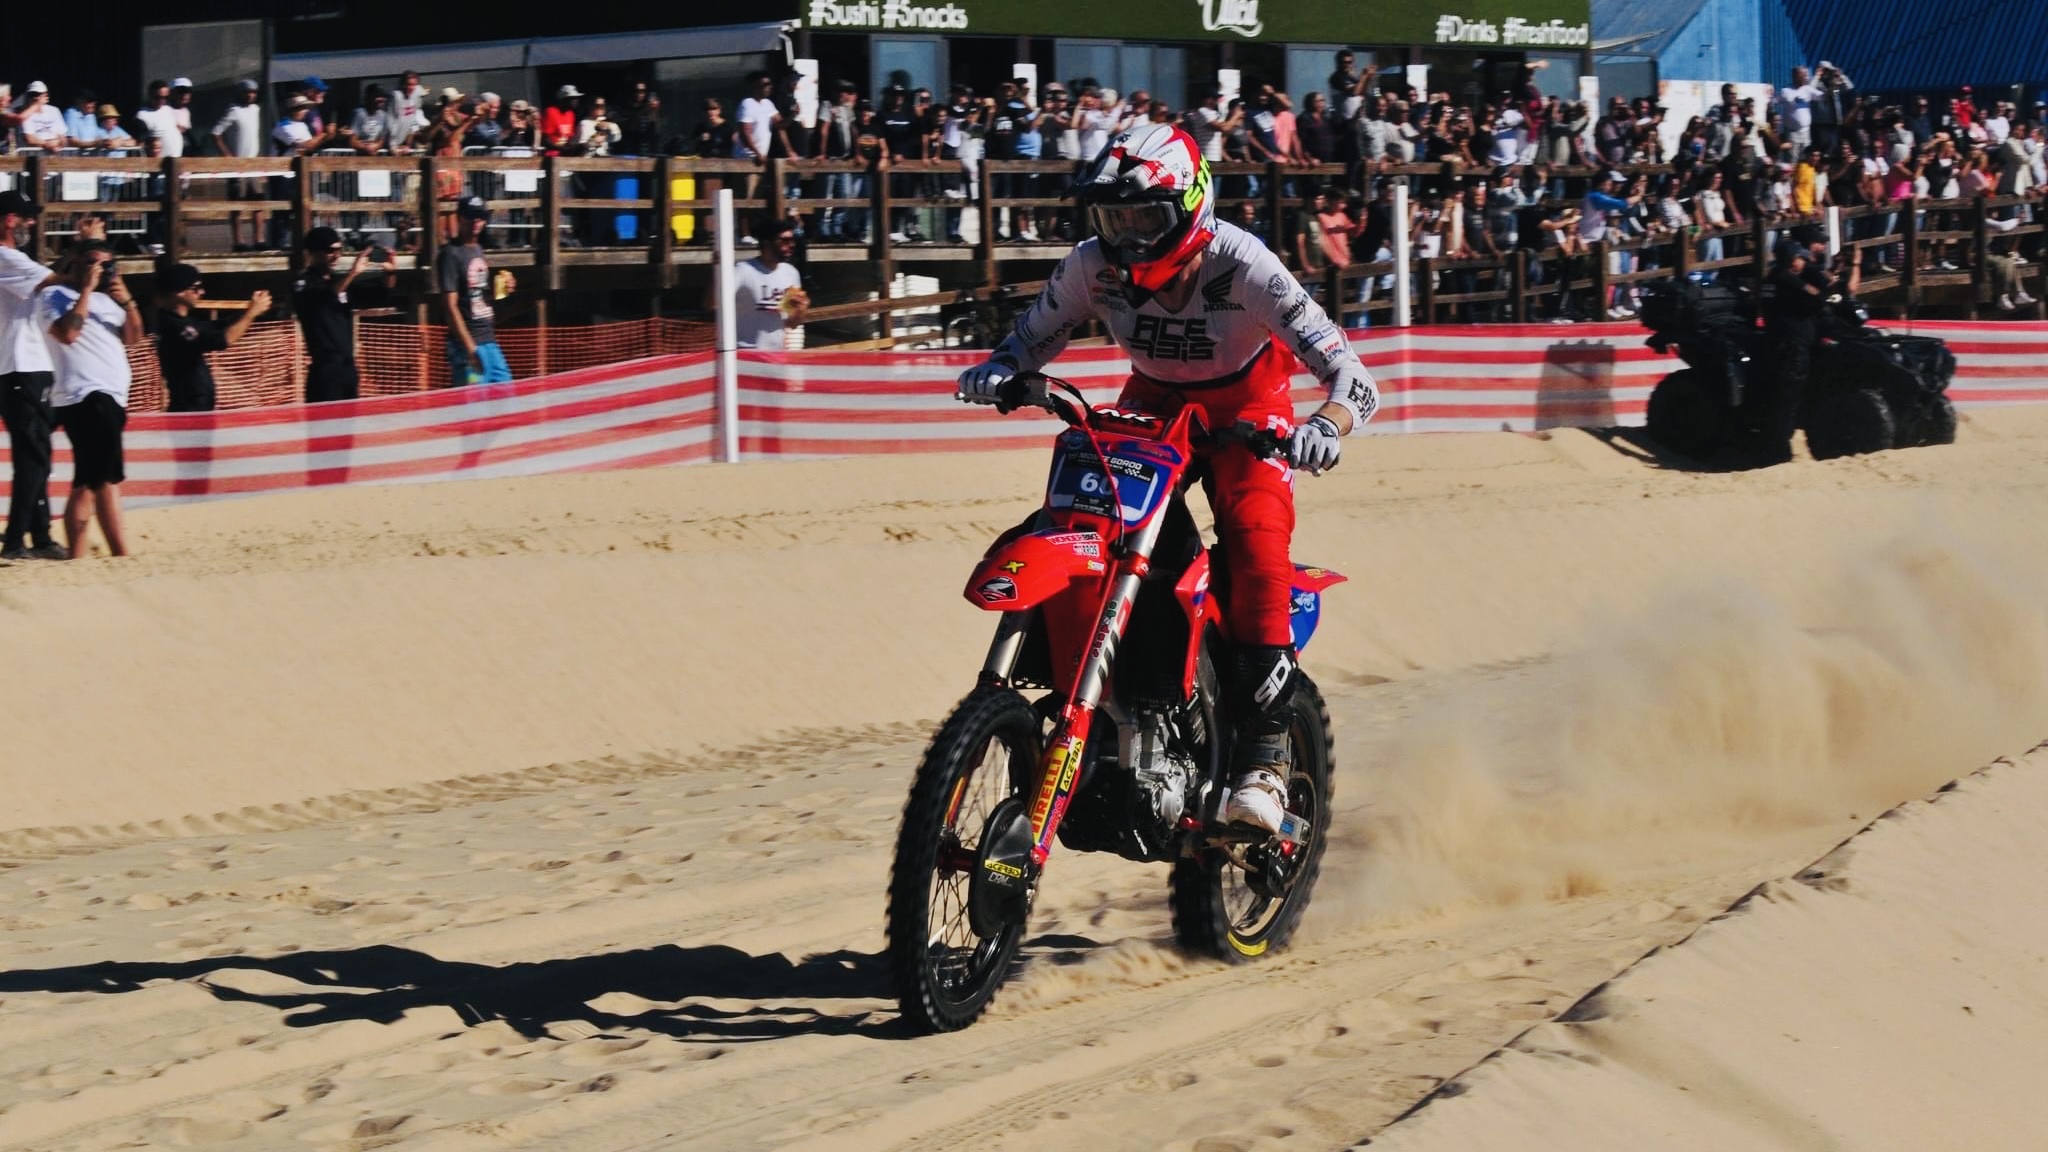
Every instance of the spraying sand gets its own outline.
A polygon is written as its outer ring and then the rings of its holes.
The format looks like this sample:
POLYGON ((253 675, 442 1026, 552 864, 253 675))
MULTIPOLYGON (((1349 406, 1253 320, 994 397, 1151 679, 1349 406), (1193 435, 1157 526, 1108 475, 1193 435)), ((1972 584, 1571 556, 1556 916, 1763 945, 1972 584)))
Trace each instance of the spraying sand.
POLYGON ((135 562, 15 567, 0 573, 0 646, 34 656, 39 712, 6 728, 0 858, 0 1147, 321 1148, 1326 1148, 1350 1144, 1655 948, 1681 941, 1759 882, 1792 874, 1879 813, 2048 734, 2047 520, 2040 516, 2048 413, 2010 409, 1972 419, 1958 446, 1726 476, 1663 471, 1585 433, 1393 438, 1355 444, 1339 472, 1302 482, 1297 557, 1346 571, 1305 663, 1333 701, 1339 837, 1298 946, 1276 963, 1232 969, 1166 947, 1163 870, 1083 855, 1055 859, 1019 978, 966 1034, 902 1042, 878 962, 886 856, 910 772, 931 723, 969 686, 991 623, 958 596, 974 556, 1037 500, 1039 454, 829 461, 319 493, 137 513, 135 562))

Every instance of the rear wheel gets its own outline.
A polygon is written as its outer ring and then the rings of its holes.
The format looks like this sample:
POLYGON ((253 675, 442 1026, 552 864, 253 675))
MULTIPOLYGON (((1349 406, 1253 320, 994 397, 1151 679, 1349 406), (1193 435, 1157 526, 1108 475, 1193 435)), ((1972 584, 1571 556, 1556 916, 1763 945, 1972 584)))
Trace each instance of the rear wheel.
POLYGON ((1882 396, 1875 392, 1860 388, 1829 388, 1813 396, 1807 403, 1804 420, 1808 449, 1816 461, 1886 450, 1894 447, 1896 434, 1893 414, 1882 396))
POLYGON ((1727 434, 1728 414, 1705 373, 1693 368, 1684 368, 1669 374, 1654 389, 1648 401, 1646 423, 1649 433, 1660 444, 1673 451, 1695 459, 1708 459, 1722 447, 1727 434))
POLYGON ((1290 732, 1292 763, 1288 777, 1289 809, 1304 819, 1307 836, 1291 855, 1277 861, 1270 855, 1281 850, 1271 845, 1205 847, 1176 861, 1169 880, 1174 934, 1184 947, 1232 962, 1247 962, 1283 948, 1299 925, 1317 879, 1331 818, 1333 740, 1327 709, 1313 681, 1301 675, 1291 703, 1290 732))
POLYGON ((1958 418, 1952 401, 1945 396, 1937 396, 1924 403, 1914 443, 1919 446, 1933 446, 1954 444, 1958 429, 1958 418))
POLYGON ((939 729, 920 764, 903 815, 892 868, 887 924, 891 970, 904 1020, 921 1031, 940 1032, 962 1029, 976 1020, 1013 967, 1024 926, 1006 925, 985 936, 976 931, 970 913, 970 887, 986 826, 997 805, 1022 794, 1038 763, 1042 726, 1029 701, 1012 689, 990 686, 972 692, 939 729))

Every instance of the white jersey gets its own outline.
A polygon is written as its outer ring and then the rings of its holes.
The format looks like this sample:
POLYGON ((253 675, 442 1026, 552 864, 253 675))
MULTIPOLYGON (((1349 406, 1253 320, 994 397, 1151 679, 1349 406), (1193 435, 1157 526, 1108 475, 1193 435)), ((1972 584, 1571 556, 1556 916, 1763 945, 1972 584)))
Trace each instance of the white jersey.
POLYGON ((1369 420, 1378 407, 1378 388, 1342 331, 1262 242, 1236 226, 1220 221, 1197 275, 1199 286, 1180 312, 1167 311, 1155 298, 1135 307, 1093 238, 1080 244, 1055 267, 1041 295, 991 357, 1012 363, 1021 371, 1037 371, 1056 357, 1077 328, 1091 318, 1100 322, 1140 376, 1169 387, 1208 388, 1241 376, 1276 338, 1286 344, 1329 391, 1330 400, 1350 411, 1355 428, 1369 420))
POLYGON ((788 262, 781 262, 771 271, 756 257, 738 263, 735 267, 735 330, 738 347, 779 351, 786 347, 785 327, 781 304, 788 291, 801 287, 801 277, 796 267, 788 262))

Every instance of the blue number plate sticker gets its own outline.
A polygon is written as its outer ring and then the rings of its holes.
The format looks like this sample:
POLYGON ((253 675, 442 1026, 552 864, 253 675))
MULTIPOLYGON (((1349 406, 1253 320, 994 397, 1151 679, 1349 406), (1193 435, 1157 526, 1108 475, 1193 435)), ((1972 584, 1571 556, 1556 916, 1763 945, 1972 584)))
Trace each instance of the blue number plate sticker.
POLYGON ((1086 449, 1063 454, 1050 483, 1047 506, 1055 510, 1068 510, 1110 518, 1120 515, 1124 524, 1140 523, 1154 510, 1164 493, 1165 487, 1156 464, 1113 454, 1108 461, 1116 482, 1113 502, 1098 459, 1086 449))

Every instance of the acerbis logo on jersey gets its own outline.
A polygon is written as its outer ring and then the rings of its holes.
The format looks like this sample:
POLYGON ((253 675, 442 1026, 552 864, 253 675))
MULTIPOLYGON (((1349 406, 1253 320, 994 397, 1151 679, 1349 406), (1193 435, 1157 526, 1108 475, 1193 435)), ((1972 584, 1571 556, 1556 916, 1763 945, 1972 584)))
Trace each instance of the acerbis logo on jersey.
POLYGON ((1185 320, 1141 314, 1135 315, 1133 331, 1127 342, 1129 350, 1162 360, 1195 361, 1213 361, 1216 343, 1208 334, 1208 322, 1202 318, 1185 320))

